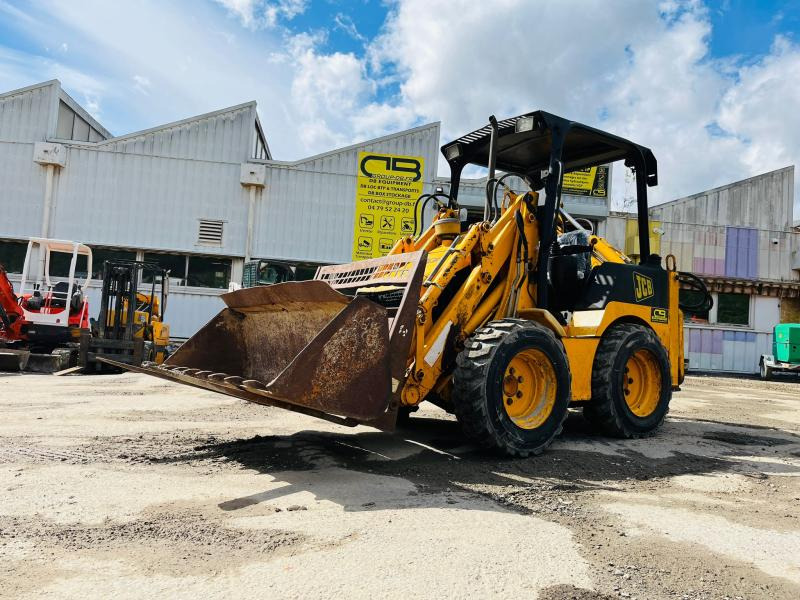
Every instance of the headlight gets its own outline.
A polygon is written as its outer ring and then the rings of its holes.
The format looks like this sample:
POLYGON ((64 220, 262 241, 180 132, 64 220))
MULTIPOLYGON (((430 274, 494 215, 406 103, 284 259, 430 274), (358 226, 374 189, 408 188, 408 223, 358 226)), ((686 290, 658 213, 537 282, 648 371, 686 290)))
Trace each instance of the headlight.
POLYGON ((461 156, 461 145, 458 143, 454 143, 444 149, 445 158, 449 161, 453 161, 461 156))
POLYGON ((519 133, 531 131, 534 129, 535 121, 534 116, 525 116, 517 119, 515 123, 515 132, 519 133))

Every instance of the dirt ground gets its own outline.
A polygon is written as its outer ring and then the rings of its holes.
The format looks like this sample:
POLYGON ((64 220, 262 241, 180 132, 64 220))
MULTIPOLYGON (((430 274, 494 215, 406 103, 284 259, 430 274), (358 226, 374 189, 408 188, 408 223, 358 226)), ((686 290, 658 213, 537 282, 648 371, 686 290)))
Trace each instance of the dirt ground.
POLYGON ((622 442, 591 434, 578 412, 570 416, 565 433, 544 456, 526 460, 500 460, 464 443, 455 421, 434 407, 418 412, 408 427, 391 436, 367 428, 345 429, 289 412, 259 406, 133 374, 102 376, 0 375, 0 596, 18 598, 161 597, 180 598, 329 598, 430 597, 453 598, 800 598, 800 381, 769 382, 691 376, 674 398, 668 421, 654 438, 622 442))

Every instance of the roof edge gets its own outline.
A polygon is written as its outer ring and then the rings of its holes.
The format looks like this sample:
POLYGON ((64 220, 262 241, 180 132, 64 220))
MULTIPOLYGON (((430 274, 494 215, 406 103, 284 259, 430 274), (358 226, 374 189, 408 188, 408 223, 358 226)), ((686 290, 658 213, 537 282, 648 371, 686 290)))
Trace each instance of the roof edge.
POLYGON ((678 198, 662 203, 649 206, 650 209, 658 209, 676 204, 680 202, 691 200, 699 196, 706 195, 715 192, 721 191, 730 187, 761 178, 777 173, 790 170, 793 171, 796 165, 789 165, 780 168, 765 172, 715 187, 704 190, 678 198))
POLYGON ((360 142, 293 161, 269 160, 264 160, 250 159, 250 162, 255 162, 267 164, 272 164, 276 166, 296 166, 326 157, 345 152, 354 150, 364 146, 381 143, 393 139, 428 129, 436 129, 440 132, 441 126, 440 120, 422 125, 398 132, 360 142))
POLYGON ((176 121, 154 127, 110 138, 101 142, 97 142, 96 146, 101 146, 154 133, 156 132, 178 127, 196 121, 212 118, 230 112, 238 111, 247 108, 251 108, 255 111, 257 104, 255 100, 225 108, 176 121))
POLYGON ((0 98, 4 98, 13 96, 28 92, 34 90, 38 88, 42 88, 55 85, 60 89, 61 87, 60 81, 57 79, 52 79, 46 81, 9 91, 8 92, 0 93, 0 98))

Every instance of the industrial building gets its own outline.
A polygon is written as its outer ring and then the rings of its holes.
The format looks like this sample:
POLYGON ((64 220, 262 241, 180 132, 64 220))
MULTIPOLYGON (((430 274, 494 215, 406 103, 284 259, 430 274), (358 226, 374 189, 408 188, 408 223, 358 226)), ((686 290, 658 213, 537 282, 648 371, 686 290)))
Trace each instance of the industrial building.
MULTIPOLYGON (((676 257, 678 270, 691 272, 701 277, 712 293, 714 304, 709 312, 685 314, 685 348, 690 370, 757 373, 760 355, 771 353, 773 326, 781 322, 800 322, 800 228, 793 218, 794 188, 794 167, 790 166, 650 208, 651 249, 663 256, 671 254, 676 257)), ((604 233, 610 241, 630 254, 634 254, 638 245, 635 216, 622 213, 611 213, 605 223, 604 233)), ((688 290, 681 290, 686 298, 692 295, 688 290)))
MULTIPOLYGON (((448 181, 438 176, 440 124, 433 123, 295 161, 273 159, 254 101, 138 132, 113 136, 53 80, 0 95, 0 260, 13 276, 21 271, 28 236, 75 240, 89 245, 94 252, 93 280, 88 291, 93 317, 98 312, 101 264, 106 257, 154 260, 171 271, 171 287, 167 318, 175 338, 188 338, 223 306, 219 297, 232 282, 241 282, 244 262, 252 258, 284 261, 296 266, 298 278, 312 277, 317 265, 353 260, 359 153, 421 158, 422 190, 431 192, 448 181)), ((772 325, 780 321, 800 321, 800 261, 797 229, 793 229, 794 169, 789 167, 652 208, 652 251, 677 256, 679 269, 701 274, 715 296, 715 307, 707 314, 687 315, 686 349, 691 369, 755 373, 759 355, 770 350, 772 325)), ((629 214, 609 212, 611 171, 606 168, 591 185, 563 196, 568 212, 590 221, 597 231, 631 254, 638 247, 634 222, 629 214)), ((486 180, 463 181, 459 199, 475 220, 482 215, 486 180)))
MULTIPOLYGON (((94 249, 94 276, 99 278, 104 258, 152 259, 172 271, 168 317, 173 337, 188 338, 223 306, 218 296, 227 290, 230 282, 241 282, 243 262, 251 258, 282 260, 298 266, 299 277, 312 277, 317 265, 352 261, 358 160, 360 151, 423 159, 423 190, 429 192, 448 181, 437 177, 440 141, 440 123, 433 123, 296 161, 273 160, 254 101, 115 138, 53 80, 0 95, 0 239, 0 260, 12 274, 21 272, 27 238, 34 236, 80 241, 94 249)), ((604 196, 568 196, 568 209, 596 222, 608 214, 604 196)), ((482 211, 485 182, 465 182, 462 197, 482 211)), ((88 290, 93 316, 97 315, 100 283, 96 278, 88 290)))

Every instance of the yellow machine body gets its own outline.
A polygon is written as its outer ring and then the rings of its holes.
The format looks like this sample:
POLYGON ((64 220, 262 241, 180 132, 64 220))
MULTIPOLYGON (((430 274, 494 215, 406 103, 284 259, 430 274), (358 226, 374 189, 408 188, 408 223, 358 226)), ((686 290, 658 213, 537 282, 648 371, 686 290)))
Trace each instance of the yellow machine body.
MULTIPOLYGON (((413 406, 424 400, 433 389, 439 394, 450 395, 451 375, 442 369, 444 343, 438 352, 436 344, 453 329, 457 330, 456 344, 462 344, 477 329, 491 320, 514 317, 532 320, 550 329, 561 339, 568 356, 572 375, 572 402, 590 402, 592 366, 600 339, 609 327, 619 322, 637 322, 653 329, 670 355, 671 385, 678 387, 683 377, 683 316, 678 306, 679 285, 676 272, 669 271, 669 307, 665 314, 635 303, 612 301, 604 309, 575 311, 566 325, 562 325, 548 312, 536 308, 536 285, 523 286, 512 304, 512 282, 521 276, 525 266, 517 261, 518 234, 513 218, 518 211, 522 216, 529 245, 529 261, 534 263, 538 236, 535 216, 527 206, 538 204, 538 194, 529 191, 533 201, 525 203, 522 195, 513 195, 501 218, 492 226, 487 223, 474 224, 455 246, 451 237, 441 237, 436 234, 436 222, 418 239, 407 238, 399 241, 390 254, 426 250, 428 258, 425 273, 428 278, 444 256, 449 255, 444 265, 423 291, 419 303, 412 353, 407 362, 414 367, 403 387, 402 405, 413 406), (458 273, 467 270, 467 278, 436 319, 431 319, 443 292, 458 273), (502 272, 502 283, 491 286, 502 272)), ((623 264, 631 262, 623 253, 598 236, 591 236, 593 266, 608 262, 623 264)), ((451 219, 455 211, 445 210, 436 219, 451 219)))
MULTIPOLYGON (((153 295, 136 292, 137 305, 133 315, 134 326, 133 331, 133 339, 153 342, 153 362, 160 365, 166 360, 168 347, 170 340, 170 330, 169 325, 161 321, 160 301, 158 295, 153 295), (152 316, 150 316, 150 307, 152 303, 152 316)), ((127 299, 123 299, 120 320, 122 326, 127 325, 127 299)), ((109 309, 109 322, 115 322, 115 309, 109 309)))

